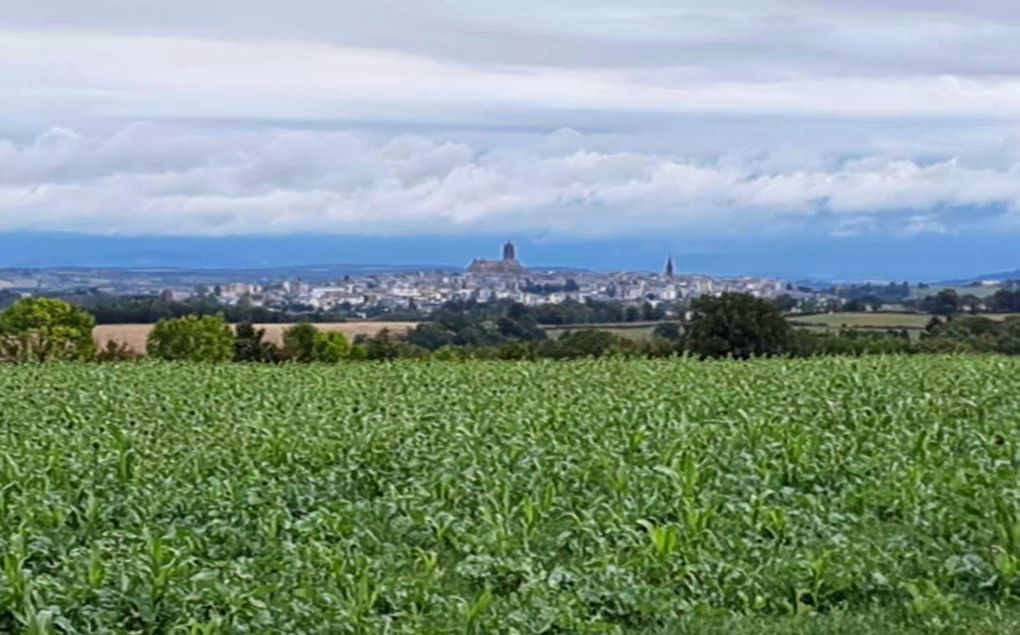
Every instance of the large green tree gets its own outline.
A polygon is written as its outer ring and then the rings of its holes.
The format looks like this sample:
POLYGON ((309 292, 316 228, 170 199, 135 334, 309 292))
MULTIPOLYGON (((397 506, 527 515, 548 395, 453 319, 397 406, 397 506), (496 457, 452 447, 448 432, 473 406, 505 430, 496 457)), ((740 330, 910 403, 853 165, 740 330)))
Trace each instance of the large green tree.
POLYGON ((20 362, 66 360, 88 360, 94 357, 95 345, 91 334, 96 321, 89 313, 64 301, 39 297, 21 299, 0 315, 0 359, 20 362))
POLYGON ((348 357, 351 349, 350 344, 341 332, 321 332, 312 325, 307 323, 302 323, 288 329, 283 333, 284 353, 288 359, 299 362, 311 362, 336 363, 348 357))
POLYGON ((177 361, 206 362, 224 362, 233 359, 235 352, 235 339, 232 330, 221 316, 187 316, 179 318, 161 320, 153 327, 147 338, 147 349, 149 355, 158 359, 177 361))
POLYGON ((727 357, 742 358, 783 354, 789 351, 792 337, 792 329, 775 304, 746 294, 726 293, 716 297, 708 296, 695 299, 692 303, 692 315, 685 327, 683 342, 686 350, 703 357, 727 357))

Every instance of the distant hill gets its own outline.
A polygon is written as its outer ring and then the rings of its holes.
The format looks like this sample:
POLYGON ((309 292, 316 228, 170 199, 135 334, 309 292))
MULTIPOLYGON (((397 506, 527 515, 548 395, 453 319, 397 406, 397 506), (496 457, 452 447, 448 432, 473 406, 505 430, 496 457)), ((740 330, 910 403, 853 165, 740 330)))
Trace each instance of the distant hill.
POLYGON ((932 284, 935 286, 964 286, 981 281, 1001 281, 1020 280, 1020 270, 1012 270, 1003 272, 984 274, 966 278, 941 281, 932 284))

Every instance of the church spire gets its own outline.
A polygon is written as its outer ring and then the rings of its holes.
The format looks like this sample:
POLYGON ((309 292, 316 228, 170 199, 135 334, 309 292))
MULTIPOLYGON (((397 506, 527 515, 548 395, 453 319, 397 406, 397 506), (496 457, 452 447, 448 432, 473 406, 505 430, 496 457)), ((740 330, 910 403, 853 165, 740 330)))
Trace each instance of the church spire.
POLYGON ((669 256, 665 268, 665 277, 673 277, 674 273, 674 266, 671 254, 669 256))

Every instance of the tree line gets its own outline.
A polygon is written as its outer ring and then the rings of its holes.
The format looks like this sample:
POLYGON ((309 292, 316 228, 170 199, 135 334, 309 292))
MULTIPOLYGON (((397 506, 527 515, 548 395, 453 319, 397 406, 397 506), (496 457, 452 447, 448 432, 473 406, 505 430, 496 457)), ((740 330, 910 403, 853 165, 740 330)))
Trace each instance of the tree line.
MULTIPOLYGON (((385 329, 373 336, 359 336, 350 342, 342 333, 323 331, 310 322, 298 323, 284 331, 280 345, 267 340, 265 330, 245 322, 232 327, 222 315, 189 315, 161 319, 148 333, 146 356, 162 360, 198 362, 316 363, 407 358, 426 359, 567 359, 613 355, 653 357, 691 355, 703 358, 801 357, 832 355, 947 353, 977 353, 1020 354, 1020 318, 992 319, 976 316, 934 317, 920 338, 911 338, 905 330, 871 332, 844 330, 834 332, 793 329, 774 303, 743 294, 731 293, 694 299, 688 320, 660 322, 645 340, 632 340, 605 330, 576 326, 554 337, 539 324, 536 312, 512 303, 489 307, 473 304, 445 308, 434 321, 420 324, 405 334, 395 334, 385 329)), ((91 335, 97 319, 87 311, 64 301, 39 297, 22 299, 0 314, 0 362, 119 361, 140 358, 139 354, 114 341, 98 351, 91 335)))

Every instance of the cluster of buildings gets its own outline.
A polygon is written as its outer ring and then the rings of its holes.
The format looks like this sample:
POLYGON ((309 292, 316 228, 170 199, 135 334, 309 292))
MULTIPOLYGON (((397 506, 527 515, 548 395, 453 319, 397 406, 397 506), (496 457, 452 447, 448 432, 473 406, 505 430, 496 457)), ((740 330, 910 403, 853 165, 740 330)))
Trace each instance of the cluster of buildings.
POLYGON ((476 259, 464 272, 428 271, 378 273, 355 277, 346 276, 341 280, 329 283, 290 281, 268 284, 230 284, 214 289, 212 295, 229 304, 244 302, 252 305, 291 310, 344 310, 356 315, 370 316, 393 310, 416 310, 429 312, 452 300, 472 300, 480 302, 507 300, 530 306, 592 300, 633 304, 671 305, 702 295, 731 291, 749 293, 761 297, 773 297, 789 292, 787 285, 779 280, 753 277, 721 278, 699 275, 676 275, 671 257, 661 274, 625 272, 604 273, 576 270, 545 270, 527 269, 518 261, 515 246, 509 241, 503 248, 502 258, 498 260, 476 259))
POLYGON ((732 291, 768 297, 797 292, 778 280, 753 277, 724 278, 676 274, 671 257, 661 273, 616 272, 610 273, 556 269, 527 269, 518 259, 515 244, 507 241, 498 260, 476 259, 463 271, 433 270, 368 269, 344 273, 325 267, 273 271, 144 269, 140 270, 84 269, 24 271, 0 270, 0 292, 16 290, 25 295, 36 293, 74 294, 86 291, 116 297, 160 297, 169 301, 186 301, 201 298, 229 305, 244 304, 291 312, 341 310, 353 316, 371 317, 400 310, 429 312, 452 300, 473 300, 481 302, 508 300, 531 306, 591 300, 628 304, 677 305, 697 296, 732 291))

